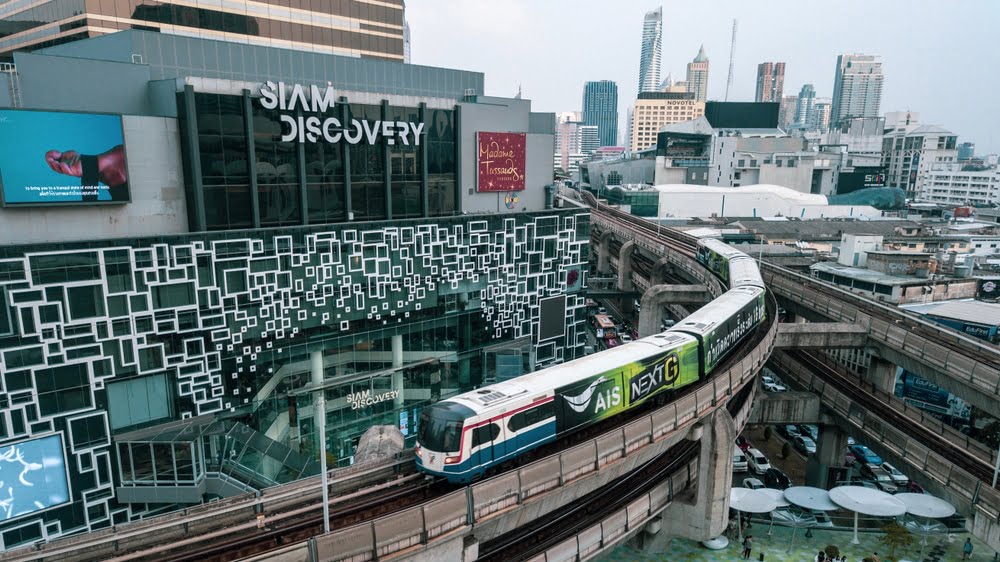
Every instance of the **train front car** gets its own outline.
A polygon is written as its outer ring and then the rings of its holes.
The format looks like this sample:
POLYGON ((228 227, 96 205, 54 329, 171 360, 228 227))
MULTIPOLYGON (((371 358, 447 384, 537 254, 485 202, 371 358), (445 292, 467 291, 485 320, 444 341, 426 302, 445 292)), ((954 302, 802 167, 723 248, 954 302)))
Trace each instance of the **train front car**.
POLYGON ((443 476, 452 480, 463 468, 463 429, 467 421, 477 414, 468 407, 450 400, 446 400, 426 407, 421 412, 418 427, 416 449, 416 461, 418 470, 434 475, 443 476))
POLYGON ((686 333, 699 339, 701 350, 702 373, 709 373, 731 353, 736 346, 764 321, 766 315, 765 302, 765 289, 753 286, 745 286, 732 289, 682 320, 668 331, 686 333))

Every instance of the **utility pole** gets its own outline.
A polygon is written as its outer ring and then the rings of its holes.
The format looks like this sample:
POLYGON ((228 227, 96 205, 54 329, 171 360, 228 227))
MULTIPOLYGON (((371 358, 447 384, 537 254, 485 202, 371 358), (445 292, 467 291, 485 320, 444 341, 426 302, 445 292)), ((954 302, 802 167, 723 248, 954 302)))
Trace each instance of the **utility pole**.
POLYGON ((737 28, 737 20, 733 18, 730 56, 728 77, 726 89, 725 100, 723 101, 728 101, 729 92, 733 82, 734 74, 734 65, 735 47, 737 28))

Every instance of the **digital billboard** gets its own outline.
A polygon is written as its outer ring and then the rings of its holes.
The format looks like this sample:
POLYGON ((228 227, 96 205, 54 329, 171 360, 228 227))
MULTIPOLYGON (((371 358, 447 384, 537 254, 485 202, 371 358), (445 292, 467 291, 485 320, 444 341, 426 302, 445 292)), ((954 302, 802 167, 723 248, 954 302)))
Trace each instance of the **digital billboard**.
POLYGON ((129 202, 128 176, 121 115, 21 110, 0 110, 0 159, 0 198, 4 206, 67 205, 91 203, 125 203, 129 202))
POLYGON ((525 189, 526 133, 507 133, 477 132, 477 188, 479 192, 497 192, 520 191, 525 189))
POLYGON ((856 167, 855 171, 842 173, 839 176, 836 190, 837 194, 846 194, 863 189, 872 188, 881 188, 886 187, 886 178, 885 169, 881 167, 856 167))
POLYGON ((3 484, 0 488, 0 520, 9 520, 68 502, 69 498, 68 480, 65 463, 61 435, 55 434, 46 437, 38 438, 0 446, 0 480, 3 484))

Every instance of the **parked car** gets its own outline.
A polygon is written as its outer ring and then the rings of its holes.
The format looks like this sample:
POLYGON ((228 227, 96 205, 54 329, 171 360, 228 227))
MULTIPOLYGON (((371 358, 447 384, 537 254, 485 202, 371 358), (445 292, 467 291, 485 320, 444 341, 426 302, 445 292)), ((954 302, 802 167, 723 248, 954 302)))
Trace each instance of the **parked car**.
POLYGON ((793 447, 804 455, 816 454, 816 445, 812 438, 804 436, 798 436, 793 441, 793 447))
POLYGON ((661 321, 661 326, 662 330, 666 331, 667 330, 675 325, 675 321, 670 319, 664 319, 662 320, 661 321))
POLYGON ((794 525, 800 527, 810 527, 817 526, 817 520, 813 514, 796 506, 789 506, 776 509, 771 512, 771 518, 775 523, 794 525))
POLYGON ((859 472, 862 477, 874 482, 877 487, 881 490, 888 493, 896 493, 898 489, 890 474, 880 466, 870 465, 863 465, 859 472))
POLYGON ((607 310, 605 306, 599 306, 597 310, 598 314, 606 315, 607 314, 607 310))
POLYGON ((864 445, 857 444, 849 446, 849 449, 859 463, 869 465, 880 465, 884 462, 879 456, 864 445))
POLYGON ((763 385, 765 392, 783 392, 787 391, 787 387, 774 383, 766 383, 766 381, 763 385))
POLYGON ((751 471, 757 474, 763 474, 771 467, 767 458, 760 451, 755 448, 750 448, 747 452, 748 465, 751 471))
POLYGON ((818 440, 819 434, 819 429, 817 425, 811 424, 799 424, 798 426, 799 432, 801 435, 809 437, 815 441, 818 440))
POLYGON ((926 493, 924 489, 918 484, 916 482, 910 481, 908 487, 908 491, 912 493, 917 493, 921 494, 926 493))
POLYGON ((834 527, 833 523, 826 512, 818 510, 808 510, 809 514, 810 512, 816 520, 816 527, 834 527))
POLYGON ((902 489, 906 487, 909 483, 909 478, 895 467, 889 463, 883 462, 881 466, 892 478, 895 484, 902 489))
POLYGON ((745 478, 743 481, 743 485, 744 487, 752 490, 756 490, 765 488, 764 484, 760 480, 756 478, 745 478))
POLYGON ((789 477, 780 470, 776 468, 770 468, 764 472, 764 482, 766 487, 781 490, 787 489, 793 485, 789 477))
POLYGON ((743 450, 742 451, 738 446, 734 446, 733 469, 734 472, 748 472, 748 465, 747 458, 743 450))
POLYGON ((745 452, 753 446, 746 438, 741 435, 736 438, 735 443, 738 448, 742 451, 745 452))
POLYGON ((849 448, 847 448, 845 454, 845 466, 853 466, 856 462, 856 458, 849 448))
POLYGON ((776 432, 783 437, 788 440, 792 440, 800 435, 797 426, 790 424, 780 425, 776 426, 776 432))
POLYGON ((619 335, 622 344, 629 343, 633 341, 632 336, 626 333, 624 333, 619 335))

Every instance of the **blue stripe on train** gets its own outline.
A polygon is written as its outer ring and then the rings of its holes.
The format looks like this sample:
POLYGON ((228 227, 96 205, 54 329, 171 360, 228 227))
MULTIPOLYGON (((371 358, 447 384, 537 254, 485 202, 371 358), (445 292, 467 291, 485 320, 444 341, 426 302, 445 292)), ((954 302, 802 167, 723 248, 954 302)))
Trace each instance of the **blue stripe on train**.
POLYGON ((450 483, 468 483, 483 473, 492 466, 510 459, 551 441, 555 439, 555 420, 501 442, 489 448, 480 449, 463 462, 455 465, 445 465, 442 473, 423 468, 422 459, 417 458, 417 466, 419 470, 427 473, 445 477, 450 483), (494 452, 487 454, 484 449, 493 449, 500 457, 489 459, 494 452), (510 442, 514 442, 515 446, 508 449, 510 442))

